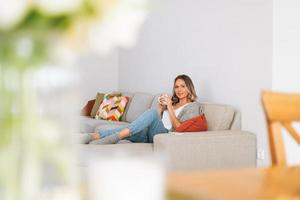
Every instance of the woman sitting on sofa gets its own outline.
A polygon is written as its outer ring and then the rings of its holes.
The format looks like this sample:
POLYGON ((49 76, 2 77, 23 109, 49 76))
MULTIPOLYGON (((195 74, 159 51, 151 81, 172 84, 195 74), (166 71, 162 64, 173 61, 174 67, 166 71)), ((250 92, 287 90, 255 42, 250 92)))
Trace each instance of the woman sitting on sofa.
POLYGON ((166 95, 160 95, 158 103, 158 109, 151 108, 146 111, 134 121, 125 127, 116 128, 107 130, 102 130, 97 133, 89 133, 82 135, 81 143, 98 144, 114 144, 118 142, 123 139, 128 139, 134 142, 153 142, 153 138, 156 134, 160 134, 167 133, 174 130, 181 125, 181 123, 189 119, 199 115, 199 105, 195 101, 197 97, 194 87, 193 83, 190 77, 186 75, 179 75, 174 79, 173 94, 172 98, 166 95))

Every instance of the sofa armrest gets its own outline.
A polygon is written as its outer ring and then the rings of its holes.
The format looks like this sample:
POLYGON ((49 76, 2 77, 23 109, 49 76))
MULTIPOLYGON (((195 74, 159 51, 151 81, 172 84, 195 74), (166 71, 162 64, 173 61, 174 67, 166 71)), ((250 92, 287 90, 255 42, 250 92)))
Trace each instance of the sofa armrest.
POLYGON ((195 133, 179 133, 159 134, 154 137, 154 151, 161 153, 161 152, 165 153, 168 159, 168 169, 173 170, 208 170, 225 169, 247 167, 256 167, 256 138, 255 134, 245 131, 237 131, 229 130, 227 131, 210 131, 195 133))

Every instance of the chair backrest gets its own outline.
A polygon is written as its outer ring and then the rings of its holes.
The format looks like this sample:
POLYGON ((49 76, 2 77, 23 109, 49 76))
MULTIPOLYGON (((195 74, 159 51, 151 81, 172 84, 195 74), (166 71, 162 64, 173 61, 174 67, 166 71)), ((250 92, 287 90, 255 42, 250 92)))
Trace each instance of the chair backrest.
POLYGON ((264 109, 266 116, 270 149, 271 156, 272 162, 272 166, 286 166, 286 160, 284 147, 282 135, 282 132, 283 126, 291 136, 295 139, 298 144, 300 144, 300 136, 297 132, 293 127, 291 123, 294 122, 300 121, 300 94, 277 93, 268 91, 264 91, 262 94, 262 101, 264 109))

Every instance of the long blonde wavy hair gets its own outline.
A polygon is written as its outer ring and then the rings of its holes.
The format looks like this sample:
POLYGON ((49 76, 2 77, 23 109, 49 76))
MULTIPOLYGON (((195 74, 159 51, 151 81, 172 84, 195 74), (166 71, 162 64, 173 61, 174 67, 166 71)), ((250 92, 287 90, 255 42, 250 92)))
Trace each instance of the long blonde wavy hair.
POLYGON ((172 103, 174 105, 178 103, 179 102, 179 98, 177 96, 175 92, 175 84, 178 79, 180 79, 184 81, 187 87, 188 93, 188 97, 191 102, 194 102, 197 98, 197 96, 195 90, 194 85, 190 77, 184 74, 180 75, 178 75, 174 80, 173 88, 172 103))

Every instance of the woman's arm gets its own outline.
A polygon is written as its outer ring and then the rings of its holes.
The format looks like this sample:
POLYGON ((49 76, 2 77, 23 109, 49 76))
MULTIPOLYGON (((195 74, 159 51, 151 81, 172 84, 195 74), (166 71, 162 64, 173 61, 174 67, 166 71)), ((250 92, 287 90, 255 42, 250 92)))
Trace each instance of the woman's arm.
POLYGON ((163 111, 164 111, 163 105, 162 104, 158 102, 158 103, 157 107, 160 115, 161 116, 163 111))
POLYGON ((162 95, 160 95, 159 99, 158 97, 158 101, 157 105, 158 111, 161 117, 162 117, 163 111, 166 110, 165 102, 164 102, 162 97, 164 96, 162 95))
POLYGON ((181 123, 176 116, 174 110, 172 103, 171 97, 167 97, 166 100, 167 109, 169 113, 170 118, 173 128, 175 129, 181 125, 181 123))

